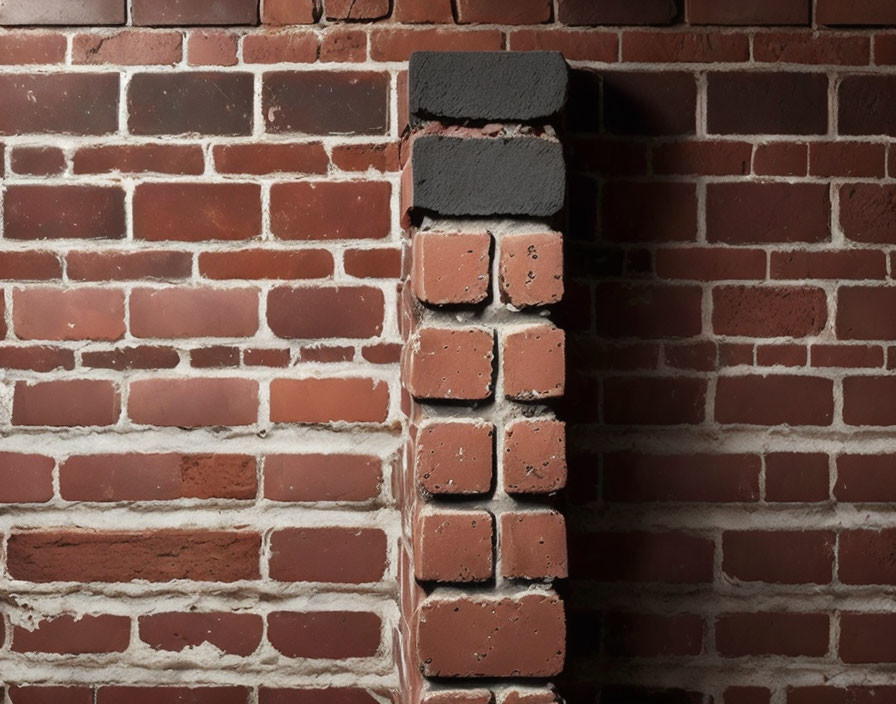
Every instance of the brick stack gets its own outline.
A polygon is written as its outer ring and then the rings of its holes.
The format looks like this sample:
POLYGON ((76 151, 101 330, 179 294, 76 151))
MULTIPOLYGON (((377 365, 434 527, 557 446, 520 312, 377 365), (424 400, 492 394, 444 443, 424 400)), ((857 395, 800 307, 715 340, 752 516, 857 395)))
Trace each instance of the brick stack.
POLYGON ((565 621, 562 603, 549 585, 568 573, 564 516, 551 508, 549 497, 566 482, 565 427, 550 410, 549 402, 563 395, 565 384, 565 336, 545 315, 546 307, 559 301, 563 292, 562 236, 550 226, 565 201, 565 174, 562 150, 551 124, 563 107, 567 90, 567 66, 559 54, 414 54, 408 76, 409 131, 402 197, 411 253, 401 301, 402 332, 405 342, 402 369, 410 431, 403 481, 404 538, 402 547, 404 694, 408 702, 554 701, 550 689, 500 685, 505 678, 549 678, 561 672, 565 651, 565 621), (482 680, 474 686, 424 685, 423 678, 482 680))

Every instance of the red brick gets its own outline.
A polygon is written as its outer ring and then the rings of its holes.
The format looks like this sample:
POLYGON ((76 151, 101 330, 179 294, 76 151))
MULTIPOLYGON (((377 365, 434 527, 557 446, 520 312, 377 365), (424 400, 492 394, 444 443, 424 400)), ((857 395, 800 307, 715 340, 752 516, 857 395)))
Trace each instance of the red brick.
POLYGON ((414 525, 414 553, 415 575, 418 580, 434 582, 452 582, 461 583, 486 581, 492 578, 494 569, 493 551, 494 523, 492 515, 486 511, 458 511, 452 512, 444 511, 419 516, 414 525))
POLYGON ((416 436, 414 461, 416 480, 422 490, 431 494, 485 494, 491 489, 494 461, 494 426, 481 422, 429 422, 419 429, 416 436))
POLYGON ((622 45, 622 60, 629 62, 660 63, 673 62, 700 63, 725 62, 741 62, 748 61, 750 57, 749 38, 744 34, 717 33, 628 31, 623 34, 622 45))
POLYGON ((506 333, 504 337, 502 356, 504 380, 504 393, 509 398, 522 401, 531 401, 562 396, 565 389, 565 335, 564 331, 551 325, 527 326, 517 331, 506 333))
POLYGON ((512 31, 509 36, 510 48, 514 51, 561 51, 568 60, 579 61, 596 61, 604 63, 613 63, 618 61, 619 49, 619 40, 616 33, 548 28, 512 31))
POLYGON ((421 606, 416 625, 417 656, 425 677, 506 677, 511 676, 544 677, 555 675, 561 671, 565 654, 565 623, 563 603, 554 596, 533 594, 512 598, 461 597, 452 599, 429 599, 421 606))
POLYGON ((56 252, 44 251, 7 251, 0 253, 0 277, 9 280, 47 280, 61 277, 62 269, 60 257, 56 252))
POLYGON ((130 618, 124 616, 102 615, 98 616, 84 615, 77 618, 71 615, 61 615, 38 622, 34 631, 21 626, 14 626, 12 634, 13 642, 12 651, 20 653, 49 653, 78 655, 82 654, 124 652, 129 644, 131 623, 130 618))
POLYGON ((559 302, 563 295, 563 239, 559 233, 524 235, 505 235, 501 240, 499 278, 502 300, 518 308, 529 306, 547 305, 559 302))
POLYGON ((271 421, 277 423, 295 423, 322 424, 338 422, 361 423, 382 423, 386 421, 389 411, 389 388, 385 382, 366 378, 310 378, 306 379, 277 379, 271 382, 271 421))
POLYGON ((755 174, 773 176, 807 176, 808 162, 808 144, 777 142, 757 145, 753 161, 753 169, 755 174))
POLYGON ((0 75, 0 96, 5 108, 0 117, 0 135, 53 133, 83 135, 105 135, 116 131, 118 127, 119 78, 117 74, 68 73, 38 75, 8 74, 0 75), (92 110, 84 110, 83 105, 92 105, 92 110))
POLYGON ((436 23, 446 23, 450 24, 454 22, 451 0, 394 0, 394 17, 396 21, 404 23, 421 23, 425 24, 436 23))
POLYGON ((497 0, 484 4, 475 0, 457 0, 457 19, 460 24, 488 24, 519 25, 538 24, 549 22, 552 17, 552 3, 548 0, 497 0))
POLYGON ((243 361, 246 366, 251 367, 269 367, 284 368, 289 366, 291 355, 290 349, 268 349, 261 348, 257 349, 245 349, 243 353, 243 361))
POLYGON ((187 51, 188 63, 192 66, 235 66, 238 62, 238 53, 239 35, 229 31, 211 30, 190 31, 187 40, 187 51))
POLYGON ((632 582, 637 583, 658 582, 674 584, 712 583, 714 546, 712 539, 674 532, 660 533, 643 532, 570 533, 570 554, 578 557, 571 562, 571 577, 576 578, 590 578, 605 582, 632 582))
POLYGON ((243 656, 248 656, 255 652, 262 639, 263 623, 260 615, 239 613, 189 613, 167 612, 143 616, 139 618, 139 638, 155 650, 181 652, 187 647, 196 647, 209 643, 224 653, 243 656))
POLYGON ((605 423, 612 425, 677 425, 702 423, 705 416, 706 394, 706 383, 703 379, 684 377, 611 377, 604 382, 603 414, 605 423))
POLYGON ((74 174, 111 173, 161 173, 189 175, 198 175, 203 173, 205 168, 202 150, 198 145, 135 144, 137 145, 102 145, 78 148, 73 157, 74 174))
POLYGON ((325 659, 368 658, 376 655, 381 641, 382 624, 378 614, 359 611, 320 611, 300 613, 294 612, 276 611, 268 614, 268 640, 277 651, 289 658, 325 659))
POLYGON ((746 5, 735 0, 688 0, 687 11, 687 19, 690 24, 699 25, 808 25, 811 21, 811 4, 809 0, 754 0, 746 5))
POLYGON ((132 23, 136 25, 159 26, 204 25, 253 25, 258 23, 258 0, 224 0, 210 4, 195 0, 132 0, 132 23))
POLYGON ((343 263, 346 274, 354 277, 365 278, 397 279, 401 276, 402 256, 401 250, 397 248, 378 248, 374 249, 353 249, 345 250, 343 263))
POLYGON ((764 251, 756 249, 741 249, 714 247, 685 247, 683 248, 661 248, 656 251, 656 274, 663 279, 673 279, 707 281, 712 282, 730 280, 760 280, 765 278, 766 270, 766 255, 764 251))
POLYGON ((215 240, 241 240, 257 238, 262 232, 261 191, 259 184, 243 183, 217 183, 213 184, 193 183, 166 184, 162 183, 140 183, 136 188, 134 196, 134 236, 138 239, 157 241, 162 240, 196 241, 215 240))
MULTIPOLYGON (((698 371, 714 371, 718 366, 718 345, 713 342, 696 342, 692 343, 666 343, 663 348, 663 357, 666 364, 676 369, 688 369, 698 371)), ((655 368, 655 364, 646 368, 655 368)))
POLYGON ((834 557, 835 535, 829 531, 726 531, 723 535, 723 571, 728 577, 745 582, 762 582, 784 584, 828 584, 831 580, 834 557))
POLYGON ((174 379, 154 378, 130 382, 128 412, 132 422, 140 424, 175 427, 226 426, 254 425, 258 418, 258 383, 247 379, 216 378, 212 379, 174 379))
POLYGON ((361 339, 380 336, 383 329, 385 306, 383 291, 372 287, 307 287, 303 288, 275 288, 268 294, 267 309, 268 325, 277 337, 292 339, 348 338, 361 339))
POLYGON ((326 174, 329 161, 321 143, 279 144, 246 144, 218 145, 214 147, 215 168, 220 173, 232 173, 262 175, 282 173, 326 174))
POLYGON ((124 30, 113 35, 75 34, 72 40, 72 64, 150 65, 174 65, 182 60, 182 35, 178 32, 151 32, 136 30, 124 30))
POLYGON ((500 554, 501 574, 504 578, 519 579, 541 579, 564 578, 568 576, 568 567, 566 537, 566 525, 563 515, 555 511, 547 512, 528 511, 502 514, 500 526, 500 554))
POLYGON ((891 66, 896 64, 896 34, 886 33, 874 34, 874 64, 891 66))
POLYGON ((37 4, 30 0, 7 0, 0 10, 0 25, 105 25, 124 24, 126 17, 125 0, 79 0, 75 2, 68 0, 45 0, 37 4))
POLYGON ((772 279, 790 279, 794 280, 813 279, 855 280, 870 279, 886 279, 886 258, 883 252, 857 249, 845 250, 835 251, 808 251, 796 250, 775 252, 771 252, 770 274, 772 279))
POLYGON ((267 455, 264 464, 264 497, 275 501, 294 502, 369 502, 379 496, 383 477, 380 460, 372 456, 345 454, 305 454, 301 455, 267 455))
POLYGON ((67 257, 67 274, 70 279, 87 281, 134 280, 147 278, 160 279, 179 279, 188 278, 192 272, 192 255, 186 252, 164 251, 121 252, 117 251, 70 251, 67 257))
POLYGON ((601 76, 604 93, 604 127, 607 132, 626 135, 659 135, 664 136, 694 134, 696 127, 696 99, 697 93, 694 75, 689 73, 668 71, 658 72, 606 72, 601 76))
POLYGON ((155 686, 141 687, 119 686, 102 686, 97 689, 95 704, 248 704, 251 688, 231 686, 225 687, 191 687, 155 686))
POLYGON ((199 270, 202 276, 215 280, 238 279, 256 280, 261 279, 273 279, 286 280, 327 278, 333 275, 334 265, 332 254, 325 250, 284 250, 252 249, 221 252, 202 252, 199 256, 199 270))
POLYGON ((173 287, 161 289, 138 288, 133 290, 130 297, 130 327, 132 335, 139 338, 241 337, 252 337, 258 329, 258 292, 254 289, 217 289, 173 287))
POLYGON ((870 38, 858 36, 840 36, 830 33, 825 34, 806 31, 793 31, 789 32, 777 32, 759 33, 754 36, 753 52, 755 61, 789 63, 849 65, 867 65, 870 60, 870 38))
POLYGON ((271 688, 260 686, 258 697, 259 704, 374 704, 379 700, 365 689, 351 688, 329 687, 321 689, 301 689, 271 688))
POLYGON ((852 184, 842 186, 840 190, 840 220, 844 233, 848 239, 862 243, 885 244, 896 243, 896 188, 889 186, 880 186, 873 184, 852 184))
POLYGON ((711 242, 720 242, 730 244, 788 242, 820 242, 830 239, 830 208, 829 189, 826 184, 742 183, 715 183, 707 185, 707 239, 711 242))
POLYGON ((311 32, 305 33, 298 33, 293 31, 288 34, 260 34, 246 35, 243 39, 243 61, 247 64, 304 63, 312 63, 318 59, 319 47, 319 41, 317 35, 311 32))
POLYGON ((322 37, 319 58, 320 62, 364 62, 367 58, 367 33, 360 30, 355 30, 348 27, 337 27, 330 27, 322 37))
POLYGON ((771 694, 768 689, 761 687, 745 686, 743 687, 728 687, 724 693, 724 704, 769 704, 771 700, 771 694))
POLYGON ((12 150, 10 163, 12 171, 16 173, 26 175, 47 176, 60 174, 65 170, 66 158, 61 149, 53 147, 20 147, 12 150))
POLYGON ((276 530, 271 537, 270 575, 273 580, 284 582, 316 582, 350 584, 357 584, 378 582, 383 578, 387 564, 387 540, 384 531, 372 528, 325 527, 321 528, 300 528, 276 530))
POLYGON ((834 495, 837 500, 861 503, 882 503, 896 501, 896 485, 893 470, 896 465, 896 458, 892 455, 869 455, 848 454, 837 457, 837 482, 834 488, 834 495))
POLYGON ((125 235, 124 191, 118 187, 90 186, 86 185, 72 186, 14 186, 7 186, 4 199, 4 237, 12 239, 32 239, 107 238, 122 239, 125 235))
POLYGON ((843 382, 843 420, 848 425, 888 426, 896 424, 896 410, 890 402, 888 397, 891 392, 896 392, 896 378, 885 376, 873 377, 863 376, 861 377, 847 377, 843 382))
POLYGON ((834 407, 833 398, 833 382, 829 379, 802 376, 776 375, 762 376, 748 375, 744 376, 724 376, 718 380, 715 402, 715 420, 723 424, 774 425, 794 425, 827 426, 832 423, 834 407))
POLYGON ((271 228, 275 236, 281 239, 294 240, 378 239, 386 238, 391 230, 391 185, 386 182, 301 182, 275 184, 271 190, 271 228))
POLYGON ((45 503, 53 497, 53 470, 55 463, 53 459, 42 455, 0 452, 0 503, 8 504, 17 503, 45 503))
POLYGON ((896 88, 896 77, 889 75, 859 75, 845 77, 840 81, 838 94, 839 110, 838 130, 840 135, 896 135, 896 129, 889 118, 896 107, 894 92, 896 88))
POLYGON ((823 330, 827 321, 827 295, 823 289, 804 287, 758 287, 722 286, 713 289, 713 310, 712 317, 714 333, 720 335, 755 337, 801 337, 818 334, 823 330))
POLYGON ((128 582, 135 580, 166 582, 177 579, 200 581, 227 582, 259 579, 260 534, 252 532, 166 530, 133 532, 100 532, 73 530, 18 532, 10 536, 7 556, 9 573, 15 579, 33 582, 128 582))
POLYGON ((558 9, 558 18, 561 23, 572 25, 630 25, 654 24, 659 25, 670 24, 677 12, 675 3, 668 0, 643 0, 637 3, 632 3, 625 0, 605 0, 598 2, 591 0, 559 0, 558 9))
POLYGON ((275 133, 297 133, 327 135, 384 135, 388 129, 388 103, 389 79, 386 73, 359 71, 336 72, 307 71, 303 72, 272 72, 264 75, 262 94, 262 108, 267 131, 275 133))
POLYGON ((5 34, 0 37, 0 65, 40 65, 64 63, 66 51, 66 40, 64 35, 57 33, 50 33, 25 31, 5 34))
POLYGON ((886 146, 882 144, 855 142, 821 142, 810 144, 810 175, 826 177, 858 177, 883 178, 885 174, 886 146))
POLYGON ((503 478, 505 491, 512 494, 532 494, 551 493, 566 486, 567 473, 566 450, 566 431, 564 423, 549 419, 532 420, 515 422, 506 427, 503 449, 503 478))
POLYGON ((176 367, 179 363, 180 357, 177 351, 172 348, 141 346, 139 347, 130 347, 82 353, 82 363, 85 367, 121 370, 140 369, 167 369, 176 367))
POLYGON ((302 361, 306 362, 327 363, 349 362, 353 360, 355 355, 355 348, 351 346, 342 346, 336 345, 328 346, 318 344, 309 346, 302 347, 300 351, 302 361))
POLYGON ((838 577, 842 583, 854 585, 863 584, 896 584, 896 565, 891 558, 896 547, 896 529, 884 529, 882 530, 849 530, 842 532, 840 536, 838 562, 838 577))
POLYGON ((627 502, 750 502, 759 500, 760 461, 758 456, 747 454, 704 454, 652 455, 625 451, 605 455, 603 465, 603 495, 608 501, 627 502))
POLYGON ((461 32, 451 29, 434 28, 416 29, 394 28, 378 28, 371 31, 370 56, 373 61, 406 62, 412 53, 423 50, 430 51, 497 51, 502 49, 503 35, 500 30, 469 30, 461 32))
POLYGON ((132 135, 185 135, 195 133, 226 136, 248 135, 252 133, 254 96, 253 77, 250 73, 193 71, 174 73, 138 73, 131 78, 128 89, 128 129, 132 135))
POLYGON ((885 0, 854 0, 848 3, 843 3, 836 0, 818 0, 816 8, 816 20, 819 24, 836 25, 891 25, 896 24, 896 8, 885 0))
POLYGON ((451 329, 425 328, 420 330, 405 349, 405 385, 408 392, 418 398, 468 400, 481 400, 492 396, 494 346, 492 331, 479 328, 457 328, 451 329))
POLYGON ((823 134, 827 131, 827 77, 819 74, 794 73, 720 72, 709 74, 707 104, 709 133, 718 134, 796 134, 800 135, 823 134))
POLYGON ((896 662, 896 627, 896 614, 884 613, 843 613, 840 617, 840 638, 838 652, 840 659, 846 663, 887 663, 896 662))
POLYGON ((82 340, 118 340, 125 334, 124 304, 124 294, 121 290, 84 288, 70 289, 44 288, 15 289, 13 293, 13 323, 16 336, 21 339, 82 340))
POLYGON ((90 687, 58 686, 11 686, 8 691, 12 704, 94 704, 94 690, 90 687))
POLYGON ((194 368, 217 368, 238 367, 240 362, 241 353, 239 347, 227 346, 212 346, 194 349, 189 352, 190 360, 190 365, 194 368))
POLYGON ((654 241, 658 242, 689 241, 695 240, 697 235, 697 210, 696 189, 694 184, 671 182, 656 182, 622 183, 612 182, 604 186, 601 230, 603 239, 614 242, 654 241))
POLYGON ((257 489, 256 463, 253 457, 238 455, 126 454, 122 455, 73 455, 61 463, 59 477, 61 497, 68 501, 153 501, 183 498, 200 499, 222 498, 229 499, 255 499, 257 489))
POLYGON ((808 349, 806 346, 797 344, 768 344, 764 345, 757 345, 756 350, 756 362, 757 366, 776 366, 799 367, 806 366, 808 359, 808 349))
POLYGON ((261 14, 263 24, 280 26, 294 24, 315 24, 320 17, 320 7, 316 0, 263 0, 261 14))
POLYGON ((113 425, 118 421, 120 413, 120 398, 115 386, 111 381, 89 380, 59 380, 38 383, 16 382, 14 390, 12 420, 13 425, 28 426, 103 426, 113 425))
POLYGON ((390 15, 390 0, 327 0, 325 8, 325 15, 327 19, 335 21, 356 21, 380 19, 390 15))
POLYGON ((384 344, 371 345, 363 347, 362 352, 362 356, 365 360, 374 364, 396 364, 400 362, 401 353, 403 346, 399 343, 382 343, 384 344))
POLYGON ((699 175, 744 175, 749 174, 753 147, 747 142, 712 140, 664 142, 653 149, 652 161, 654 172, 658 174, 699 175))
POLYGON ((381 144, 358 145, 354 144, 333 146, 332 159, 334 165, 343 171, 356 172, 362 172, 371 169, 384 173, 389 172, 396 172, 400 171, 399 160, 399 146, 393 143, 381 144))
POLYGON ((490 254, 491 236, 486 232, 471 234, 420 232, 413 237, 413 263, 412 284, 415 296, 422 301, 435 305, 469 303, 480 303, 487 297, 489 289, 491 262, 490 254))
POLYGON ((830 629, 828 614, 812 613, 780 613, 746 613, 724 614, 717 619, 715 624, 716 648, 722 657, 737 657, 767 655, 822 657, 828 653, 830 629))
POLYGON ((669 615, 622 613, 609 613, 604 616, 603 623, 608 653, 616 657, 651 657, 697 655, 701 654, 704 624, 700 617, 691 614, 669 615))
POLYGON ((884 361, 883 349, 877 346, 847 345, 813 345, 811 355, 812 367, 876 368, 882 366, 884 361))
POLYGON ((839 340, 881 340, 896 339, 896 320, 887 314, 888 307, 896 304, 896 289, 881 286, 877 287, 843 286, 838 289, 836 331, 839 340))

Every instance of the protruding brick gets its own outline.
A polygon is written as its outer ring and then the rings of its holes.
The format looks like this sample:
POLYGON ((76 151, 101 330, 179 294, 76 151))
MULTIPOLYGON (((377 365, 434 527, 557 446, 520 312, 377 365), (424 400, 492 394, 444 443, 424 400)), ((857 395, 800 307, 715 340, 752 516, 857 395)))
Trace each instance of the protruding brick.
POLYGON ((422 581, 451 582, 481 582, 493 577, 493 516, 486 511, 460 511, 454 512, 442 511, 420 516, 414 526, 414 548, 415 576, 422 581))
POLYGON ((39 0, 5 0, 0 9, 0 25, 116 25, 125 23, 126 15, 126 0, 39 0))
POLYGON ((313 582, 355 584, 379 582, 385 573, 387 543, 385 533, 377 528, 324 527, 287 529, 275 531, 271 537, 270 575, 272 579, 284 582, 313 582))
POLYGON ((484 422, 456 422, 428 422, 418 430, 415 445, 415 471, 418 484, 424 491, 433 494, 485 494, 491 489, 494 461, 494 426, 484 422))
POLYGON ((506 235, 500 239, 500 284, 502 300, 518 308, 533 306, 548 305, 559 302, 563 295, 563 245, 562 236, 558 233, 506 235))
MULTIPOLYGON (((412 118, 417 121, 433 118, 456 120, 483 120, 523 122, 547 119, 561 111, 566 101, 568 68, 560 52, 417 52, 411 56, 409 67, 410 111, 412 118)), ((494 9, 496 3, 489 3, 488 7, 494 9)), ((544 0, 534 0, 544 6, 544 0)))
POLYGON ((566 525, 563 515, 555 511, 549 512, 507 512, 501 515, 500 542, 500 555, 501 575, 506 578, 519 579, 542 579, 563 578, 568 575, 566 538, 566 525))
POLYGON ((236 378, 182 379, 153 378, 131 382, 128 404, 128 414, 133 422, 139 424, 174 427, 229 426, 253 425, 258 419, 258 383, 253 380, 236 378))
POLYGON ((487 233, 469 234, 421 232, 413 237, 413 265, 412 284, 417 298, 428 303, 438 305, 482 302, 488 295, 489 281, 491 236, 487 233))
POLYGON ((565 388, 565 335, 563 330, 550 325, 528 327, 505 335, 503 349, 504 392, 507 397, 521 401, 531 401, 562 396, 565 388))
POLYGON ((139 638, 155 650, 174 652, 181 652, 187 647, 197 647, 207 643, 228 654, 244 656, 249 656, 259 647, 262 638, 263 624, 261 616, 247 613, 226 613, 164 612, 139 617, 139 638))
POLYGON ((477 328, 460 328, 454 329, 422 328, 408 344, 405 351, 405 383, 408 390, 414 397, 427 399, 482 400, 490 397, 492 393, 494 346, 493 334, 488 330, 477 328))
POLYGON ((258 23, 258 0, 218 0, 212 4, 201 0, 132 0, 132 21, 134 25, 151 26, 216 25, 254 25, 258 23))
POLYGON ((536 494, 551 493, 563 488, 566 484, 567 472, 565 423, 550 419, 516 421, 506 428, 503 450, 503 474, 505 491, 511 494, 536 494))
POLYGON ((563 604, 555 596, 534 594, 516 598, 476 598, 430 599, 424 602, 420 610, 417 625, 417 646, 423 674, 428 677, 546 677, 558 674, 563 667, 566 634, 563 604))
POLYGON ((359 611, 332 611, 296 612, 276 611, 268 614, 268 640, 277 651, 289 658, 336 659, 373 657, 377 652, 381 641, 382 625, 380 617, 374 613, 359 611))
POLYGON ((476 138, 461 138, 430 135, 416 138, 412 146, 410 189, 405 195, 409 207, 448 216, 485 216, 508 215, 543 217, 554 215, 563 207, 565 196, 565 166, 561 144, 550 139, 523 137, 500 139, 488 137, 476 138))

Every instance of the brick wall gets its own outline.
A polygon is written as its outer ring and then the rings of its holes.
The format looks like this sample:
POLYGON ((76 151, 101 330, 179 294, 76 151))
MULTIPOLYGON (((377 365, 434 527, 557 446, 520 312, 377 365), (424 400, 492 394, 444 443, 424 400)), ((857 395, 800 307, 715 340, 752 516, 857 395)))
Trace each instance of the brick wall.
MULTIPOLYGON (((5 0, 0 8, 0 174, 3 178, 0 250, 0 531, 2 535, 0 674, 7 703, 367 704, 426 688, 431 700, 542 704, 557 664, 528 657, 532 630, 514 630, 521 657, 483 673, 455 660, 416 679, 415 610, 437 626, 428 646, 466 659, 489 634, 456 627, 449 595, 473 602, 498 629, 530 612, 556 624, 548 581, 562 574, 557 557, 538 552, 567 515, 570 579, 557 585, 568 615, 567 665, 557 687, 569 701, 755 704, 896 702, 891 598, 896 527, 888 509, 894 499, 893 306, 896 8, 883 0, 515 0, 155 0, 5 0), (543 210, 517 212, 499 226, 429 204, 404 223, 416 240, 404 258, 400 145, 406 124, 408 59, 414 50, 561 50, 572 68, 566 119, 557 123, 570 174, 565 224, 543 210), (523 350, 557 290, 513 291, 514 246, 553 252, 565 230, 566 290, 553 320, 566 331, 566 398, 554 406, 567 431, 570 490, 556 497, 564 454, 539 445, 550 472, 532 487, 523 454, 537 438, 563 439, 551 407, 507 394, 514 330, 523 350), (400 383, 399 355, 410 318, 420 326, 472 334, 457 345, 463 379, 492 352, 498 372, 479 404, 441 398, 400 383), (501 461, 417 474, 404 442, 416 422, 414 452, 463 438, 474 459, 501 447, 501 461), (399 283, 416 262, 421 273, 399 298, 399 283), (470 550, 442 562, 438 543, 470 550), (462 480, 472 498, 439 494, 462 480), (485 681, 447 682, 445 676, 484 673, 485 681)), ((507 137, 482 122, 545 126, 545 115, 426 115, 414 139, 507 137)))

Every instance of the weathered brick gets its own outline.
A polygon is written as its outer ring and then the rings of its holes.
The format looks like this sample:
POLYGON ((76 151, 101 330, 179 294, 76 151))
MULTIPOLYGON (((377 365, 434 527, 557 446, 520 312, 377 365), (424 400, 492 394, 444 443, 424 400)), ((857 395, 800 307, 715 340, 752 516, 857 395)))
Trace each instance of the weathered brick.
POLYGON ((488 233, 464 234, 454 233, 420 232, 413 237, 413 271, 411 280, 415 296, 422 301, 436 305, 468 303, 480 303, 488 296, 491 262, 490 251, 492 238, 488 233))
POLYGON ((502 300, 518 308, 533 306, 548 305, 559 302, 563 295, 563 239, 559 233, 525 235, 506 235, 500 240, 499 282, 502 300))
POLYGON ((415 472, 418 484, 424 491, 434 494, 485 494, 491 489, 494 461, 494 442, 495 430, 493 425, 481 422, 428 422, 417 431, 414 460, 415 472))
POLYGON ((565 335, 562 330, 550 325, 527 327, 505 335, 503 349, 504 394, 509 398, 522 401, 531 401, 562 396, 565 389, 565 335))
POLYGON ((452 329, 424 328, 419 331, 406 349, 405 370, 405 385, 409 393, 418 398, 468 400, 479 400, 489 398, 492 394, 494 347, 494 340, 491 331, 479 328, 464 328, 452 329))
POLYGON ((249 656, 259 647, 262 638, 263 624, 261 615, 241 613, 188 613, 167 612, 141 616, 138 621, 140 639, 155 650, 181 652, 187 647, 196 647, 209 643, 225 653, 234 655, 249 656))
POLYGON ((511 494, 535 494, 552 493, 566 486, 567 473, 566 442, 566 428, 564 423, 551 419, 536 419, 516 421, 508 425, 505 431, 502 457, 504 490, 511 494))
POLYGON ((73 37, 72 46, 72 62, 77 64, 148 65, 174 65, 182 60, 182 35, 177 32, 149 32, 126 30, 110 36, 94 34, 78 34, 73 37))
POLYGON ((0 77, 0 98, 5 106, 0 115, 0 135, 47 134, 104 135, 118 130, 119 79, 117 74, 59 73, 42 75, 16 74, 5 74, 0 77), (92 105, 92 110, 83 109, 84 104, 92 105))
POLYGON ((441 511, 419 516, 414 525, 414 548, 415 576, 422 581, 467 583, 486 581, 493 576, 494 563, 493 552, 494 521, 492 515, 486 511, 441 511))
POLYGON ((500 532, 501 575, 506 578, 517 579, 542 579, 563 578, 568 576, 566 534, 566 525, 562 514, 555 512, 528 511, 501 514, 500 532))
POLYGON ((60 33, 22 31, 8 33, 0 36, 0 65, 36 65, 59 64, 64 63, 67 43, 64 35, 60 33))
POLYGON ((78 618, 72 615, 65 614, 40 621, 33 631, 19 625, 13 628, 13 651, 20 653, 49 653, 79 655, 86 654, 124 652, 128 647, 130 638, 131 620, 126 616, 102 615, 82 615, 78 618))

